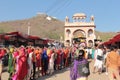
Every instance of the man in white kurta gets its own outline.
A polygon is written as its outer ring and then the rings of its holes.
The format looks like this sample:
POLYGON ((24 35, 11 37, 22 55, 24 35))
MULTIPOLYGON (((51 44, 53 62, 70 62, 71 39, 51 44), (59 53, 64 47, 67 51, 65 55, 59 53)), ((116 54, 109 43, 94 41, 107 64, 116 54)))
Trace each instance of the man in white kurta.
POLYGON ((103 56, 103 52, 102 47, 99 47, 99 48, 95 50, 95 57, 94 70, 93 72, 95 72, 95 69, 98 68, 98 71, 101 72, 102 71, 103 61, 104 60, 100 60, 96 57, 101 56, 103 56))

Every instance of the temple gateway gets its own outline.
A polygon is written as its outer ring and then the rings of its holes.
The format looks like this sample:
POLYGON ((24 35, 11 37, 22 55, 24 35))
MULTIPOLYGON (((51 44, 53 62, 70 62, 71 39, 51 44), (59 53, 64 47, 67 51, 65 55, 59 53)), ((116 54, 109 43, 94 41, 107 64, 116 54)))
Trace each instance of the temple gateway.
POLYGON ((70 22, 69 17, 66 16, 65 21, 64 29, 65 27, 64 31, 64 35, 65 43, 64 41, 65 46, 72 46, 74 44, 85 45, 83 46, 89 47, 93 47, 94 43, 94 39, 96 38, 95 35, 95 27, 96 27, 94 22, 94 18, 93 14, 90 18, 90 21, 88 22, 87 23, 86 18, 87 16, 83 13, 77 13, 75 14, 74 14, 72 18, 73 20, 74 21, 70 22))

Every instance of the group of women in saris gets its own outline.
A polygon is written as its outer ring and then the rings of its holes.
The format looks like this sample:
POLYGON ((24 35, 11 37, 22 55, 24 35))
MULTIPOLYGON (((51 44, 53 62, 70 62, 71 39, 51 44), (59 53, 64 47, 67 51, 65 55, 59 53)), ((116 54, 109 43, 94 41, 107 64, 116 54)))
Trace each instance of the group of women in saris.
MULTIPOLYGON (((66 67, 71 63, 68 63, 68 59, 69 57, 72 53, 70 49, 68 48, 62 48, 58 49, 54 48, 48 48, 44 47, 46 48, 34 47, 28 46, 26 47, 22 46, 18 48, 14 47, 10 47, 9 50, 9 54, 8 67, 8 71, 10 75, 9 76, 9 80, 31 80, 31 79, 35 80, 37 74, 39 78, 39 76, 43 76, 47 74, 53 74, 54 70, 59 70, 64 67, 66 67)), ((72 60, 71 58, 70 60, 72 60)))
POLYGON ((20 49, 16 49, 10 48, 9 57, 8 65, 9 69, 8 70, 10 74, 9 79, 10 80, 21 80, 25 79, 26 76, 28 72, 28 66, 27 59, 27 55, 25 51, 25 48, 23 47, 18 48, 20 49))

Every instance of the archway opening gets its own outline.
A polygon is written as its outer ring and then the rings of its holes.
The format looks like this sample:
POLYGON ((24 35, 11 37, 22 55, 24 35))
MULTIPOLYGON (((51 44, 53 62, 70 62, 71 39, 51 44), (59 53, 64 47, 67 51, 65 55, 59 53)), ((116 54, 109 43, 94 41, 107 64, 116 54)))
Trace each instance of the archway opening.
POLYGON ((71 32, 68 28, 66 31, 68 38, 71 32))
POLYGON ((88 31, 88 37, 92 36, 93 35, 93 31, 94 30, 90 29, 88 31))
POLYGON ((79 44, 79 45, 83 43, 87 44, 86 43, 86 35, 84 31, 79 29, 73 32, 73 37, 72 41, 73 39, 73 44, 79 44))

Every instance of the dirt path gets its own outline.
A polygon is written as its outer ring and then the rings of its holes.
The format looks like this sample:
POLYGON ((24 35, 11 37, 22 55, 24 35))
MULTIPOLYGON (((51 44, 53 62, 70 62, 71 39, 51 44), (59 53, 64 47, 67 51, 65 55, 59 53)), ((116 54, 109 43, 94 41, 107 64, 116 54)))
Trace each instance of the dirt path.
MULTIPOLYGON (((49 76, 48 75, 46 76, 40 77, 36 80, 70 80, 69 73, 69 68, 66 68, 61 70, 55 71, 55 73, 53 75, 49 76)), ((89 80, 108 80, 108 76, 104 73, 100 74, 100 75, 97 73, 93 74, 92 72, 93 70, 93 66, 94 62, 91 62, 90 65, 91 73, 88 79, 89 80)), ((3 72, 2 76, 2 80, 8 80, 8 78, 9 74, 7 72, 3 72)))
MULTIPOLYGON (((52 76, 46 76, 38 78, 37 80, 70 80, 69 73, 69 68, 66 68, 55 72, 52 76)), ((88 79, 89 80, 108 80, 108 76, 104 73, 100 74, 100 75, 97 73, 93 74, 92 71, 93 73, 93 66, 94 62, 93 61, 90 63, 90 67, 91 73, 88 79)))

